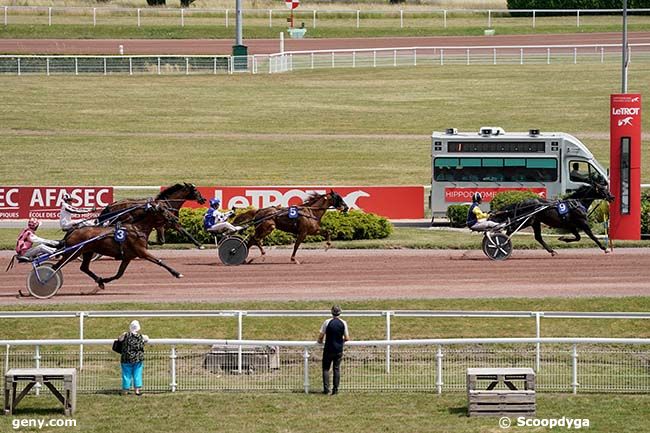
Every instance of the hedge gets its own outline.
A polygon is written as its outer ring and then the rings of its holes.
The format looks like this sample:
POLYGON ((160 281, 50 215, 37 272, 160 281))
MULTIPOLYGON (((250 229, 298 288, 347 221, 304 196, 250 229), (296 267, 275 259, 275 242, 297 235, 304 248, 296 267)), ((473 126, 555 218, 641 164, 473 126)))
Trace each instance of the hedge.
MULTIPOLYGON (((619 0, 508 0, 507 5, 508 9, 516 9, 520 10, 535 9, 622 9, 622 2, 619 0)), ((639 9, 650 8, 650 0, 628 0, 628 9, 639 9)))
MULTIPOLYGON (((321 227, 330 230, 332 240, 346 240, 379 239, 388 237, 393 231, 392 225, 387 219, 371 213, 366 213, 356 210, 352 210, 345 214, 340 212, 326 212, 321 222, 321 227)), ((203 216, 205 212, 204 208, 195 209, 181 208, 179 215, 180 223, 192 236, 200 242, 205 244, 214 242, 212 235, 203 230, 203 216)), ((264 241, 264 245, 283 245, 293 243, 295 239, 293 235, 275 229, 264 241)), ((188 243, 189 239, 174 230, 167 230, 166 235, 166 243, 188 243)), ((308 236, 305 242, 320 242, 325 239, 320 236, 308 236)), ((242 234, 249 235, 253 233, 254 228, 250 227, 242 234)), ((244 209, 237 212, 244 212, 244 209)))

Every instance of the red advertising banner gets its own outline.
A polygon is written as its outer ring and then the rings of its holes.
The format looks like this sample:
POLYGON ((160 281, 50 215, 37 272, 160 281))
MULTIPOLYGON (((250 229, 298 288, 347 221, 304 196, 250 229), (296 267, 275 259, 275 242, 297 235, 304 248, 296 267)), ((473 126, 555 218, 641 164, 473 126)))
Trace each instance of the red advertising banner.
MULTIPOLYGON (((90 208, 102 208, 113 202, 113 187, 83 187, 79 186, 63 187, 40 186, 36 187, 28 186, 14 186, 8 187, 0 186, 0 219, 26 219, 30 218, 47 219, 58 219, 61 205, 63 201, 63 195, 67 193, 73 198, 72 205, 77 207, 90 208)), ((79 215, 78 218, 84 218, 89 216, 79 215)))
MULTIPOLYGON (((287 187, 265 186, 233 187, 220 187, 199 187, 201 194, 207 199, 215 197, 220 199, 222 203, 222 208, 229 209, 233 207, 245 207, 252 206, 258 208, 273 206, 287 206, 300 204, 312 193, 324 194, 332 189, 339 193, 351 209, 358 209, 380 215, 390 219, 419 219, 424 218, 424 186, 337 186, 333 187, 325 186, 297 186, 287 187)), ((187 201, 186 205, 193 207, 200 207, 197 203, 187 201)))
POLYGON ((639 240, 641 235, 641 204, 640 200, 641 166, 641 140, 642 136, 641 123, 642 100, 640 94, 611 94, 610 99, 610 190, 615 199, 610 206, 610 219, 609 234, 612 239, 629 240, 639 240))
POLYGON ((547 194, 547 188, 525 188, 521 187, 509 188, 495 188, 475 187, 473 188, 445 188, 445 201, 450 202, 472 202, 472 193, 477 192, 481 193, 484 202, 488 202, 492 200, 497 193, 508 191, 531 191, 542 198, 546 198, 547 194))

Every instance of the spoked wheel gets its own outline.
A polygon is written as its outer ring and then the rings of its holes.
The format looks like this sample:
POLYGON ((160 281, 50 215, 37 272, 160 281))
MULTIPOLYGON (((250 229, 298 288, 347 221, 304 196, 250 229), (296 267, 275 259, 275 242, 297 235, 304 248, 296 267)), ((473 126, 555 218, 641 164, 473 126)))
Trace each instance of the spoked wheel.
POLYGON ((223 264, 228 265, 239 265, 245 262, 248 255, 248 248, 245 242, 241 238, 234 236, 228 237, 221 241, 218 248, 219 257, 223 264))
POLYGON ((63 283, 63 276, 59 269, 58 272, 54 270, 51 264, 46 263, 32 269, 27 278, 27 288, 30 294, 35 297, 41 299, 47 299, 55 295, 56 293, 61 287, 63 283))
POLYGON ((490 259, 499 261, 507 259, 511 255, 513 247, 512 248, 512 243, 508 236, 502 233, 494 233, 486 232, 482 242, 482 249, 485 255, 490 259))

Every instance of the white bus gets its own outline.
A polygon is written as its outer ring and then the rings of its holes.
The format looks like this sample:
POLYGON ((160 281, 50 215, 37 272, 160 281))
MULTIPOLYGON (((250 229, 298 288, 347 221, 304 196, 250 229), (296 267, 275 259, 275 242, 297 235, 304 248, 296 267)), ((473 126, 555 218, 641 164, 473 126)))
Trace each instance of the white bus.
POLYGON ((448 206, 454 204, 470 203, 472 192, 482 192, 484 202, 489 202, 497 193, 508 190, 531 190, 541 197, 552 199, 578 188, 590 180, 602 183, 608 183, 607 173, 583 143, 571 135, 559 132, 545 133, 532 129, 526 133, 506 133, 501 127, 481 127, 478 133, 460 133, 455 129, 448 129, 444 132, 432 132, 432 183, 430 201, 433 218, 445 216, 448 206))

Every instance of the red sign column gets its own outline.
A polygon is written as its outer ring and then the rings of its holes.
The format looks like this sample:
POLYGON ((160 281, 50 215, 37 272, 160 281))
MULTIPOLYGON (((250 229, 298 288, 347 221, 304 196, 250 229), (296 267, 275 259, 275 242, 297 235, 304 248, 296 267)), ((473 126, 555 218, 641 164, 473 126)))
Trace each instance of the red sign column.
POLYGON ((641 94, 611 94, 610 101, 610 191, 615 196, 615 200, 610 206, 610 234, 611 239, 628 240, 640 240, 640 218, 641 208, 640 204, 641 162, 641 94))

